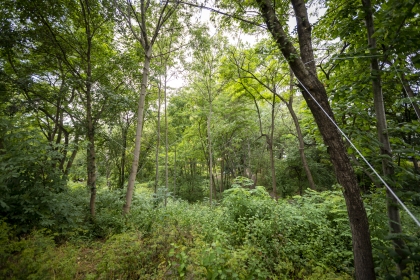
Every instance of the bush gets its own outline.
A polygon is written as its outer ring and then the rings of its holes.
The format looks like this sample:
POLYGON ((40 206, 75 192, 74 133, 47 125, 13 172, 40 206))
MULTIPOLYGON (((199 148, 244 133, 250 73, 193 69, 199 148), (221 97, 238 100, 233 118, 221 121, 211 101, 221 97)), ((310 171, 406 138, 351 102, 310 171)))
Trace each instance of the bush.
POLYGON ((55 247, 54 236, 46 234, 46 231, 35 231, 25 238, 18 240, 13 237, 14 231, 3 221, 0 225, 0 247, 2 248, 0 252, 0 278, 5 279, 74 279, 78 268, 74 265, 76 262, 77 250, 72 246, 65 246, 58 248, 55 247))
POLYGON ((2 195, 0 201, 0 215, 6 218, 8 223, 16 225, 17 234, 27 233, 34 228, 47 228, 59 231, 63 225, 72 223, 74 210, 71 205, 67 203, 65 195, 66 189, 66 182, 57 166, 57 160, 60 156, 56 149, 43 141, 42 137, 30 130, 26 131, 25 128, 17 129, 10 123, 2 122, 0 125, 0 133, 4 133, 4 150, 0 155, 0 191, 2 195))

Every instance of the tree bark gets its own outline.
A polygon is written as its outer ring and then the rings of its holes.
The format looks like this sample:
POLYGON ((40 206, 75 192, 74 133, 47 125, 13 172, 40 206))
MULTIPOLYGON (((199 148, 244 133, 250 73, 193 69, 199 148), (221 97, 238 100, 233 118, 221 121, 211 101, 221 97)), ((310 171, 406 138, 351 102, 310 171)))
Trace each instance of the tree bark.
POLYGON ((332 122, 334 118, 332 111, 329 104, 325 88, 316 75, 315 63, 312 63, 313 57, 311 38, 311 28, 308 20, 307 11, 303 0, 292 0, 293 7, 297 18, 299 46, 301 51, 300 56, 297 52, 277 17, 271 0, 255 0, 259 5, 260 10, 269 30, 277 44, 283 55, 287 60, 295 75, 305 89, 302 89, 302 93, 312 113, 324 140, 324 142, 327 146, 337 179, 344 189, 344 195, 347 207, 352 235, 353 249, 356 278, 370 280, 375 278, 374 268, 368 221, 367 217, 354 171, 347 156, 345 147, 338 130, 332 122), (322 106, 322 110, 318 105, 322 106), (307 89, 311 94, 306 91, 307 89))
POLYGON ((87 181, 87 185, 90 190, 91 194, 90 201, 90 213, 93 218, 95 215, 95 211, 96 189, 96 160, 95 141, 95 137, 93 119, 92 115, 91 100, 91 90, 90 85, 87 85, 86 97, 87 103, 87 138, 89 142, 87 146, 87 174, 88 176, 87 181))
POLYGON ((87 62, 85 87, 86 103, 86 118, 87 138, 89 142, 87 146, 87 186, 90 190, 91 195, 90 198, 90 213, 92 218, 96 217, 95 216, 96 188, 96 162, 95 139, 95 121, 93 116, 92 107, 92 66, 91 62, 92 40, 92 33, 90 27, 90 11, 89 4, 87 0, 83 1, 85 2, 80 1, 81 6, 83 14, 85 25, 85 32, 87 40, 86 61, 87 62))
MULTIPOLYGON (((382 171, 384 176, 388 178, 390 183, 394 174, 394 169, 392 161, 392 152, 387 129, 387 124, 384 104, 381 83, 381 78, 379 65, 376 56, 376 40, 374 37, 374 29, 373 14, 370 0, 361 0, 365 11, 365 19, 367 32, 368 44, 371 56, 371 71, 372 85, 374 100, 374 107, 376 116, 378 139, 381 145, 380 150, 382 161, 382 171)), ((394 234, 398 234, 402 232, 398 203, 394 196, 393 197, 387 188, 387 210, 389 222, 390 232, 394 234)), ((400 255, 401 259, 405 256, 399 251, 405 246, 403 241, 399 238, 393 240, 395 250, 400 255)), ((399 262, 398 266, 401 271, 405 270, 405 265, 399 262)))

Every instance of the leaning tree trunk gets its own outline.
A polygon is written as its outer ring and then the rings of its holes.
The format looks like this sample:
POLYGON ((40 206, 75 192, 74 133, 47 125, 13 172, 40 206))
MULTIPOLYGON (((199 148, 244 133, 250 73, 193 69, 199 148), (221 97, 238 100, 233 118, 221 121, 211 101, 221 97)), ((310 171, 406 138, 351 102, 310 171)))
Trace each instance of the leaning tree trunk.
POLYGON ((311 172, 307 161, 306 158, 304 150, 305 150, 303 136, 302 132, 300 127, 298 118, 293 108, 293 73, 294 72, 290 71, 290 92, 291 96, 288 102, 284 99, 280 97, 282 100, 286 105, 293 120, 297 134, 299 143, 299 150, 300 156, 310 188, 313 190, 316 190, 316 186, 314 182, 313 177, 311 172))
POLYGON ((133 157, 134 155, 132 166, 129 177, 126 196, 126 201, 123 207, 124 214, 128 214, 131 204, 134 190, 134 186, 138 168, 141 144, 141 140, 142 136, 144 115, 145 99, 147 92, 146 92, 149 73, 152 50, 152 46, 146 50, 144 63, 143 68, 143 73, 141 87, 140 97, 138 105, 137 122, 136 134, 135 141, 135 147, 133 157))
POLYGON ((371 241, 367 216, 363 203, 355 174, 352 167, 339 131, 333 122, 334 118, 324 86, 317 77, 312 47, 311 36, 311 27, 309 22, 304 0, 292 0, 298 27, 298 35, 300 50, 300 54, 297 52, 277 17, 271 0, 256 0, 259 5, 260 11, 266 23, 269 30, 277 44, 283 55, 287 60, 295 75, 302 85, 302 93, 314 117, 324 141, 327 146, 338 182, 343 186, 344 190, 343 194, 346 202, 352 235, 353 249, 356 278, 370 280, 375 278, 371 241))
MULTIPOLYGON (((376 56, 376 40, 374 37, 374 24, 371 4, 370 0, 362 0, 362 3, 365 10, 365 18, 367 31, 368 43, 371 55, 371 69, 372 85, 374 100, 374 107, 376 116, 378 139, 381 145, 380 150, 382 161, 382 169, 384 177, 392 178, 394 174, 394 169, 392 161, 392 152, 388 134, 384 103, 381 84, 380 68, 376 56)), ((387 209, 390 231, 393 234, 400 234, 402 231, 397 199, 387 190, 387 209)), ((395 250, 400 255, 401 259, 404 259, 404 255, 400 250, 405 246, 402 239, 398 238, 393 240, 395 250)), ((401 272, 405 269, 405 265, 401 261, 398 265, 401 272)))

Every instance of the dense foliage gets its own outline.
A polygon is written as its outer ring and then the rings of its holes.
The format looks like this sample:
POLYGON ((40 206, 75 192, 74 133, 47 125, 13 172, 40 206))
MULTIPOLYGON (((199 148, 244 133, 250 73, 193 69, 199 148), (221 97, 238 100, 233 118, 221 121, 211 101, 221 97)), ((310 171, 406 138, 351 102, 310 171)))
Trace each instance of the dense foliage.
MULTIPOLYGON (((1 257, 0 276, 7 279, 17 278, 44 279, 48 278, 71 279, 108 279, 112 278, 137 279, 205 279, 353 279, 351 239, 346 209, 340 190, 320 192, 308 191, 303 195, 275 202, 261 186, 251 190, 236 186, 226 191, 220 205, 211 207, 202 203, 194 204, 170 199, 165 208, 162 203, 156 205, 154 196, 146 189, 139 188, 134 198, 135 202, 129 217, 123 218, 120 213, 123 200, 120 193, 103 190, 98 194, 98 217, 94 228, 83 222, 83 216, 64 233, 74 232, 62 243, 55 243, 64 237, 49 230, 36 230, 18 239, 12 226, 3 221, 1 225, 1 257)), ((393 276, 395 268, 392 261, 393 254, 388 254, 389 239, 381 224, 386 222, 383 194, 379 192, 366 197, 365 202, 368 208, 375 247, 375 258, 378 276, 393 276)), ((413 280, 419 272, 420 243, 418 237, 407 237, 409 261, 407 269, 413 280)), ((68 195, 75 207, 83 207, 85 202, 79 198, 84 191, 76 185, 68 195)), ((413 234, 416 230, 415 225, 404 215, 403 220, 408 233, 413 234)))
POLYGON ((393 203, 371 167, 375 168, 417 218, 420 213, 420 127, 419 116, 420 68, 419 3, 413 0, 307 1, 236 0, 200 1, 47 0, 43 1, 3 0, 0 9, 0 279, 354 279, 356 275, 351 218, 348 190, 338 176, 345 173, 333 160, 332 146, 325 144, 328 139, 307 98, 307 89, 292 66, 299 61, 314 73, 307 74, 318 81, 337 124, 353 145, 342 143, 344 159, 350 159, 347 170, 354 178, 355 196, 368 220, 376 276, 385 279, 420 279, 420 230, 408 214, 393 203), (269 3, 295 52, 289 58, 264 19, 263 3, 269 3), (298 29, 309 22, 289 20, 298 10, 292 2, 308 6, 310 29, 298 29), (376 48, 367 43, 368 3, 371 7, 376 48), (397 217, 401 214, 401 232, 392 233, 391 207, 397 217), (379 132, 378 102, 383 108, 386 128, 379 132), (379 81, 382 94, 379 101, 371 81, 379 81), (302 44, 302 32, 309 31, 311 45, 302 44), (391 150, 386 153, 381 136, 386 134, 391 150), (210 16, 205 4, 220 12, 210 16), (379 70, 372 70, 372 59, 377 59, 379 70), (305 62, 308 47, 314 57, 305 62))

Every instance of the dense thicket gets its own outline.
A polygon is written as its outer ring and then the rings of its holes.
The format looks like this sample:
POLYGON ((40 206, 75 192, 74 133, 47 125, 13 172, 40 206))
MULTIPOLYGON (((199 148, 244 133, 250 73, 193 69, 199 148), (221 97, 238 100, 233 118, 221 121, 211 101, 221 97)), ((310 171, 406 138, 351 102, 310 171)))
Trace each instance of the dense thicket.
POLYGON ((51 0, 38 2, 4 0, 0 9, 0 273, 2 278, 25 278, 264 279, 307 279, 368 277, 416 277, 420 272, 419 228, 386 194, 383 184, 355 150, 359 151, 418 218, 420 203, 419 184, 420 180, 419 159, 420 131, 418 102, 419 81, 419 6, 416 1, 353 1, 330 0, 316 3, 269 1, 219 1, 211 7, 217 11, 208 22, 202 19, 208 15, 200 4, 174 1, 142 1, 51 0), (326 116, 327 111, 355 146, 345 142, 326 116), (369 229, 358 223, 367 217, 369 229), (359 252, 372 262, 358 260, 359 252), (297 18, 295 26, 286 14, 297 18))

